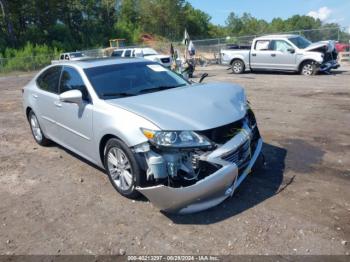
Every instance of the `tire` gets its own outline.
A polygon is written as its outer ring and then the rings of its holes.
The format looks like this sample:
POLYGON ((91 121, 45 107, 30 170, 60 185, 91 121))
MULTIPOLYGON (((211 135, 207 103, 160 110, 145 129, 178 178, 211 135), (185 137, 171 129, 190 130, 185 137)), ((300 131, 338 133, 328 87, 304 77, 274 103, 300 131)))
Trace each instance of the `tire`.
POLYGON ((316 74, 317 73, 316 66, 315 62, 311 61, 307 61, 305 62, 304 62, 301 68, 300 73, 305 76, 311 76, 316 74))
POLYGON ((28 115, 28 119, 34 139, 38 144, 42 146, 46 146, 50 144, 51 141, 45 137, 44 133, 42 131, 38 120, 34 112, 32 111, 30 111, 28 115))
POLYGON ((231 64, 232 72, 235 74, 240 74, 244 73, 245 69, 245 65, 243 61, 241 60, 233 60, 233 62, 231 64))
POLYGON ((107 174, 113 186, 119 193, 125 197, 133 199, 137 198, 141 195, 135 188, 140 185, 141 181, 141 172, 138 164, 134 155, 131 151, 127 145, 120 140, 116 138, 111 138, 106 144, 104 151, 104 163, 107 174))

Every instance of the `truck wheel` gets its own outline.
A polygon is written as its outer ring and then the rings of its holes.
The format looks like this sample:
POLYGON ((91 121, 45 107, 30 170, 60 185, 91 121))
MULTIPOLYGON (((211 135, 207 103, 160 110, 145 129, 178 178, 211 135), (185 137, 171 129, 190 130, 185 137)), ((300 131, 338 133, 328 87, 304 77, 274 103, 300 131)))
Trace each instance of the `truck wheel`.
POLYGON ((234 74, 241 74, 243 73, 245 69, 245 65, 244 65, 243 61, 239 60, 234 60, 231 65, 233 66, 231 67, 234 74))
POLYGON ((305 76, 309 76, 317 74, 316 73, 316 67, 315 62, 311 61, 307 61, 304 63, 303 64, 301 68, 301 74, 305 76))

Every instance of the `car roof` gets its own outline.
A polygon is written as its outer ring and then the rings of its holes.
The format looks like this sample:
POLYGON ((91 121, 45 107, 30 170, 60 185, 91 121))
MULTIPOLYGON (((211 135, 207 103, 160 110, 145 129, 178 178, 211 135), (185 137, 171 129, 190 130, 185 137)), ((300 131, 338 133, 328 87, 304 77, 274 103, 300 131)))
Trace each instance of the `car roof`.
POLYGON ((290 34, 274 34, 276 35, 270 34, 272 35, 266 35, 256 38, 260 40, 265 39, 272 39, 274 38, 281 39, 292 38, 297 37, 300 35, 290 34))
POLYGON ((122 58, 109 57, 105 58, 90 58, 79 60, 69 60, 60 62, 54 65, 74 65, 83 69, 96 67, 109 65, 124 64, 137 63, 144 62, 148 62, 153 63, 150 61, 145 59, 139 58, 122 58))

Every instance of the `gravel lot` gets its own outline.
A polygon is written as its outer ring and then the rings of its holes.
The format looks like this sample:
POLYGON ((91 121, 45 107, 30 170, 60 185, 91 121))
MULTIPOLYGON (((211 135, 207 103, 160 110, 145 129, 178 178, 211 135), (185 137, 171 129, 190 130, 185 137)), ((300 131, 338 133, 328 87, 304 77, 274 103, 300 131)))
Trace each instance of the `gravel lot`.
POLYGON ((308 78, 293 74, 263 73, 246 74, 238 76, 231 74, 225 67, 211 66, 199 70, 210 75, 205 81, 227 81, 243 85, 255 112, 265 144, 263 149, 267 162, 266 166, 249 176, 232 198, 211 210, 188 216, 165 215, 161 213, 146 200, 132 201, 122 197, 115 191, 102 171, 59 146, 39 147, 33 140, 21 107, 21 88, 32 78, 33 74, 4 77, 0 77, 0 254, 217 254, 350 254, 350 67, 344 67, 330 75, 320 75, 308 78))

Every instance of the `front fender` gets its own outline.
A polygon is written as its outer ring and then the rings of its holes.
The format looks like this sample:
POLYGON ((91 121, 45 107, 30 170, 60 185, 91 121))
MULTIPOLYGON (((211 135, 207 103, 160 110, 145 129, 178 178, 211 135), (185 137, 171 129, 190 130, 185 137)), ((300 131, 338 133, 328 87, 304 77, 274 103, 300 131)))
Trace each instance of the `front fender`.
POLYGON ((306 61, 309 60, 315 61, 318 64, 322 64, 323 62, 323 54, 318 52, 308 52, 306 53, 301 55, 298 60, 298 68, 300 68, 301 64, 306 61))
POLYGON ((160 130, 156 125, 140 116, 124 109, 103 103, 97 105, 94 111, 93 119, 94 123, 94 135, 96 143, 96 159, 99 160, 99 146, 102 139, 105 135, 112 135, 117 137, 123 141, 127 146, 132 147, 139 144, 146 142, 147 138, 143 135, 140 129, 141 127, 154 130, 160 130))

